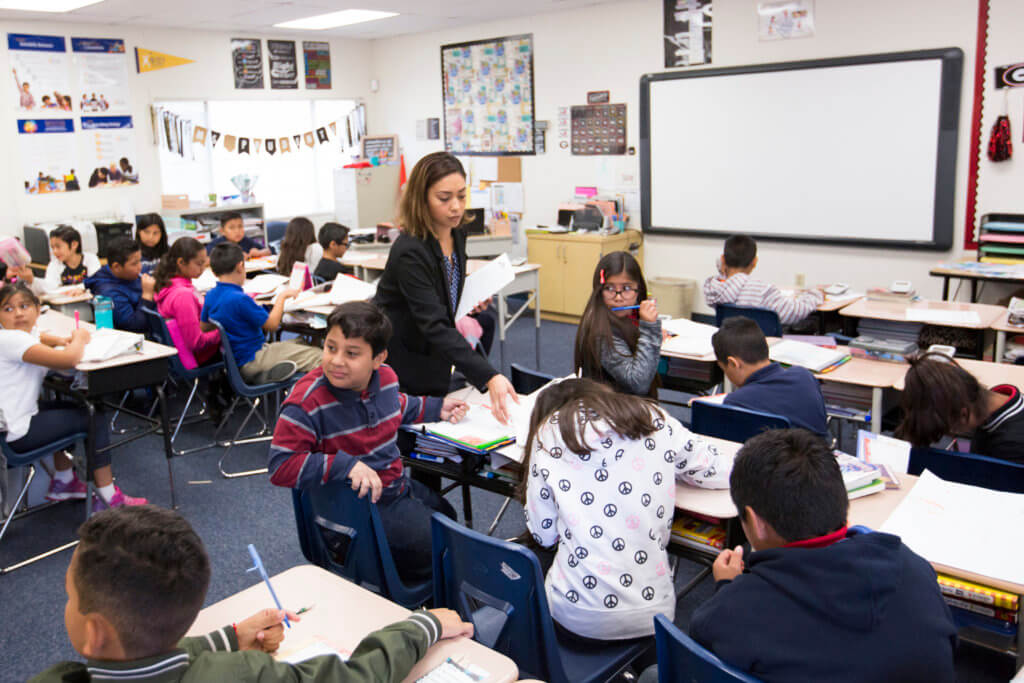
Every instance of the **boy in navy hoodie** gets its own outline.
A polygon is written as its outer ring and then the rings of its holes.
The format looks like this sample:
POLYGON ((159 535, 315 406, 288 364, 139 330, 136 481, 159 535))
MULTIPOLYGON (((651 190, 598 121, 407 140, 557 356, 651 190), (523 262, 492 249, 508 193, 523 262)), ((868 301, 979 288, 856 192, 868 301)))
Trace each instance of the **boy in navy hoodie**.
POLYGON ((745 559, 741 547, 721 552, 713 566, 717 593, 693 612, 690 636, 730 664, 766 681, 806 681, 855 682, 888 681, 941 683, 954 680, 953 652, 957 633, 930 564, 907 548, 897 536, 883 533, 853 533, 847 530, 848 498, 837 462, 822 440, 804 429, 772 430, 750 439, 738 452, 730 478, 731 494, 753 552, 745 559))
POLYGON ((753 320, 743 317, 727 318, 711 339, 718 364, 736 389, 725 396, 724 404, 779 415, 789 419, 792 426, 806 429, 828 438, 826 409, 818 380, 806 369, 796 366, 785 368, 770 360, 768 344, 762 330, 753 320))
POLYGON ((107 264, 91 276, 86 278, 84 283, 94 296, 103 296, 111 299, 113 306, 113 322, 115 328, 137 332, 143 332, 148 328, 142 305, 145 301, 153 308, 154 288, 155 281, 150 274, 141 274, 141 245, 135 240, 128 237, 118 237, 111 241, 107 248, 107 264))

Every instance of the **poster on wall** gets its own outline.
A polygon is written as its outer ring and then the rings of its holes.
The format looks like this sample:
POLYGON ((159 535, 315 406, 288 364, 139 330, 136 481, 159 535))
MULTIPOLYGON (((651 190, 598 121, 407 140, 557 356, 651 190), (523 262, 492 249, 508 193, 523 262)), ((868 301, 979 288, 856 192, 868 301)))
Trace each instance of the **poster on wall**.
POLYGON ((271 89, 298 89, 298 83, 296 45, 295 41, 273 40, 268 40, 268 54, 271 89))
POLYGON ((231 43, 234 84, 236 89, 264 89, 261 40, 257 39, 232 38, 231 43))
POLYGON ((665 63, 665 67, 678 67, 712 63, 712 5, 711 0, 663 0, 665 63))
POLYGON ((23 186, 25 194, 45 194, 58 192, 77 191, 81 187, 77 170, 73 168, 75 156, 75 132, 73 119, 18 119, 17 124, 23 186))
POLYGON ((8 47, 13 81, 8 81, 11 85, 9 99, 15 109, 23 114, 34 112, 65 112, 74 110, 70 90, 69 65, 65 39, 60 36, 54 36, 8 33, 8 47))
POLYGON ((514 155, 535 153, 533 61, 532 33, 463 43, 443 45, 441 49, 445 148, 452 153, 470 155, 514 155))
POLYGON ((786 0, 779 2, 760 2, 758 6, 759 40, 765 41, 809 37, 814 35, 813 0, 786 0))
POLYGON ((136 148, 132 116, 82 116, 81 121, 82 132, 81 141, 81 164, 85 179, 86 186, 90 188, 101 188, 122 185, 131 185, 139 183, 139 174, 135 168, 137 152, 136 148))
POLYGON ((129 111, 130 106, 128 83, 128 62, 124 41, 115 39, 80 38, 72 37, 72 50, 78 69, 78 104, 82 114, 97 113, 117 113, 129 111))
POLYGON ((303 41, 303 47, 305 82, 306 89, 331 89, 331 81, 330 47, 328 42, 314 41, 303 41))

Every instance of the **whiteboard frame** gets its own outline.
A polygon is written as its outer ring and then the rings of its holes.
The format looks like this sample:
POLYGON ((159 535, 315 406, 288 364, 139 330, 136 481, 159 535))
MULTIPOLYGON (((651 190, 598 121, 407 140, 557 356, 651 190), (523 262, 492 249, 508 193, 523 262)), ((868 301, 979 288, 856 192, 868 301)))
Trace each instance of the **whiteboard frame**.
MULTIPOLYGON (((932 235, 931 240, 883 240, 777 233, 758 233, 755 238, 776 241, 938 251, 949 251, 953 244, 955 179, 958 142, 963 63, 963 52, 958 47, 824 59, 644 74, 640 80, 640 140, 641 222, 643 232, 679 236, 706 236, 723 238, 729 235, 724 231, 681 226, 655 226, 651 224, 651 120, 650 93, 652 83, 669 80, 751 74, 920 60, 939 60, 941 64, 939 123, 936 139, 937 147, 932 235)), ((756 111, 756 105, 752 105, 749 111, 756 111)))

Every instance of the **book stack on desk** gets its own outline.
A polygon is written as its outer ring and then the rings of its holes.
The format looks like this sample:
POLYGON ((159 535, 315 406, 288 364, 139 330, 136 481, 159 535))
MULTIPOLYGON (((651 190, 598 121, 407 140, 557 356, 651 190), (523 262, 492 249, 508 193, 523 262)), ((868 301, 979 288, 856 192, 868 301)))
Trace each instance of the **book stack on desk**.
POLYGON ((512 428, 500 424, 485 406, 471 404, 466 415, 459 423, 439 422, 413 426, 407 425, 402 428, 415 434, 415 448, 418 455, 458 462, 466 455, 484 455, 515 442, 515 438, 512 428))
POLYGON ((872 405, 872 392, 871 387, 833 382, 822 382, 821 391, 828 413, 839 417, 865 419, 870 414, 872 405))
POLYGON ((943 598, 950 607, 955 620, 962 626, 972 626, 1004 635, 1016 636, 1019 626, 1019 595, 939 573, 937 578, 943 598))
POLYGON ((789 339, 783 339, 769 348, 769 355, 771 360, 788 365, 795 365, 807 368, 813 372, 820 373, 828 372, 850 360, 850 353, 845 349, 834 349, 789 339))
POLYGON ((833 451, 840 467, 847 492, 850 500, 880 492, 885 489, 885 483, 878 468, 851 455, 838 451, 833 451))
POLYGON ((723 525, 702 519, 698 519, 685 513, 677 511, 671 529, 671 537, 672 541, 681 545, 703 551, 717 552, 725 548, 726 531, 723 525))
POLYGON ((894 292, 887 288, 872 288, 867 291, 866 297, 870 301, 899 302, 908 303, 917 298, 916 291, 912 289, 906 292, 894 292))

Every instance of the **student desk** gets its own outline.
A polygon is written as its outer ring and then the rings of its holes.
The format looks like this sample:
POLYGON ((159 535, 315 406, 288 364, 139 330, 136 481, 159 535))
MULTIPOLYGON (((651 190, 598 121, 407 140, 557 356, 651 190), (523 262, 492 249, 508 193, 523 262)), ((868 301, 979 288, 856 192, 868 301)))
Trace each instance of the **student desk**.
POLYGON ((245 265, 245 270, 247 274, 270 270, 275 270, 277 263, 277 256, 272 254, 271 255, 250 259, 248 258, 244 261, 245 265))
MULTIPOLYGON (((159 420, 122 408, 118 409, 151 423, 150 428, 111 443, 110 450, 148 435, 160 432, 163 439, 165 455, 167 460, 172 509, 176 504, 171 460, 173 453, 170 438, 171 433, 166 398, 163 385, 168 376, 169 368, 168 358, 178 353, 175 348, 158 344, 147 339, 139 353, 121 355, 104 361, 85 362, 77 364, 76 369, 86 376, 87 386, 79 397, 95 405, 102 404, 105 396, 143 387, 154 387, 159 405, 159 420)), ((73 318, 55 311, 49 311, 40 316, 37 325, 41 331, 60 336, 69 336, 74 329, 75 323, 73 318)), ((95 329, 91 323, 80 323, 91 331, 95 329)), ((63 393, 78 393, 62 388, 63 393)))
MULTIPOLYGON (((313 565, 301 565, 287 570, 271 578, 271 583, 284 608, 294 611, 303 606, 314 605, 313 609, 303 614, 285 633, 285 639, 276 657, 293 654, 318 641, 349 653, 371 632, 407 618, 410 611, 343 578, 313 565)), ((512 660, 466 637, 436 642, 404 680, 416 681, 450 657, 488 672, 487 682, 507 683, 518 679, 518 668, 512 660)), ((265 585, 254 573, 251 587, 205 608, 199 614, 187 633, 191 636, 201 636, 252 615, 261 609, 275 606, 265 585)))
POLYGON ((1024 326, 1018 325, 1013 325, 1008 322, 1009 312, 1007 309, 990 327, 996 332, 995 352, 993 360, 997 363, 1002 363, 1006 348, 1007 335, 1024 334, 1024 326))
POLYGON ((892 387, 897 380, 902 378, 908 366, 903 364, 854 357, 831 372, 823 373, 816 373, 814 377, 823 382, 831 382, 871 388, 871 429, 873 433, 880 434, 882 429, 883 404, 884 390, 892 387))
MULTIPOLYGON (((976 377, 981 384, 987 387, 1008 383, 1024 388, 1024 366, 1013 364, 1004 364, 968 359, 957 359, 956 362, 964 369, 976 377)), ((902 373, 893 381, 893 387, 898 391, 902 391, 904 387, 904 378, 909 366, 905 364, 899 364, 896 366, 902 368, 902 373)))
POLYGON ((93 296, 87 289, 80 294, 69 295, 59 294, 43 294, 40 298, 42 302, 49 305, 51 309, 65 314, 71 316, 77 311, 80 315, 80 319, 86 321, 93 321, 94 317, 93 309, 91 303, 93 296))
POLYGON ((946 263, 938 264, 929 271, 929 275, 943 278, 943 285, 942 300, 949 300, 949 285, 951 279, 969 280, 971 284, 971 303, 977 302, 979 291, 978 282, 1002 282, 1012 284, 1024 284, 1024 277, 1009 273, 1014 266, 1005 266, 987 271, 975 261, 967 261, 960 263, 946 263))

